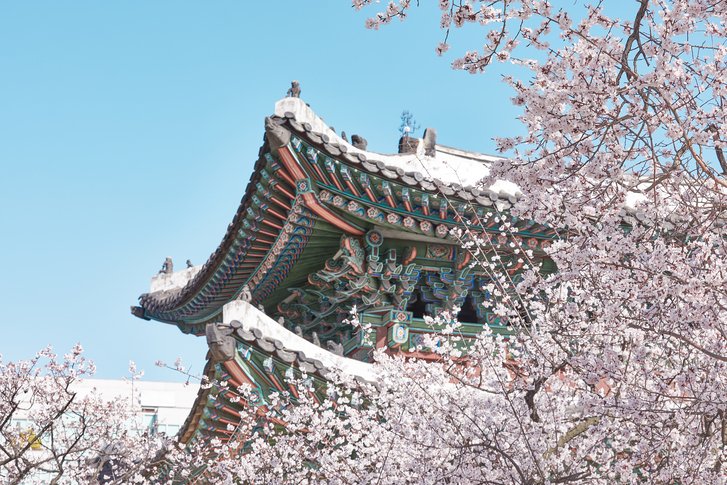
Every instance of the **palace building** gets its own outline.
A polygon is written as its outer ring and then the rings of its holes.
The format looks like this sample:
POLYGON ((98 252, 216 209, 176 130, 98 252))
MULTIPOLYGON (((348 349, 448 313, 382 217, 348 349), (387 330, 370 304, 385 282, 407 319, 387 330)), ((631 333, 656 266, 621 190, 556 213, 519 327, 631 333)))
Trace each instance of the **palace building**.
POLYGON ((178 436, 185 444, 212 436, 228 441, 241 418, 242 406, 266 407, 269 393, 287 391, 295 398, 296 389, 287 382, 294 376, 307 375, 321 393, 325 392, 326 373, 335 368, 369 382, 377 379, 370 363, 373 348, 425 359, 431 356, 422 344, 425 335, 438 330, 426 317, 446 312, 463 323, 459 330, 464 337, 474 337, 487 325, 496 333, 510 334, 508 322, 483 304, 494 297, 488 289, 498 284, 488 266, 494 260, 514 283, 525 266, 523 251, 547 273, 554 269, 543 250, 554 236, 547 227, 511 216, 508 211, 519 196, 518 188, 502 180, 484 188, 480 183, 495 158, 437 144, 435 130, 428 129, 421 140, 404 136, 399 143, 399 153, 386 155, 367 151, 366 141, 360 136, 339 136, 295 94, 276 102, 274 114, 266 119, 263 143, 239 207, 221 242, 204 264, 173 273, 170 260, 152 281, 150 292, 142 295, 131 313, 140 318, 173 324, 184 333, 206 337, 210 348, 205 373, 210 382, 226 381, 228 386, 202 385, 191 412, 178 436), (249 384, 257 393, 251 400, 240 399, 234 390, 242 384, 249 384), (477 239, 483 251, 475 252, 462 248, 477 239), (355 308, 360 325, 351 324, 351 311, 355 308))

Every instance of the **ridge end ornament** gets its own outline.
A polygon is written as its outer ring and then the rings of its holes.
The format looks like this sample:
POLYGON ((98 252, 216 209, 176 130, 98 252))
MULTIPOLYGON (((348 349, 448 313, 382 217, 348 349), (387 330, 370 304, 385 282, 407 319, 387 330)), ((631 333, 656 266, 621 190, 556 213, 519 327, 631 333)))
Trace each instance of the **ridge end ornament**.
POLYGON ((291 133, 286 129, 277 123, 270 117, 265 117, 265 136, 268 142, 271 151, 276 152, 281 148, 289 144, 291 140, 291 133))
POLYGON ((205 335, 209 350, 210 358, 214 363, 219 363, 228 361, 234 358, 235 354, 236 340, 232 335, 234 327, 218 323, 210 323, 205 326, 205 335))

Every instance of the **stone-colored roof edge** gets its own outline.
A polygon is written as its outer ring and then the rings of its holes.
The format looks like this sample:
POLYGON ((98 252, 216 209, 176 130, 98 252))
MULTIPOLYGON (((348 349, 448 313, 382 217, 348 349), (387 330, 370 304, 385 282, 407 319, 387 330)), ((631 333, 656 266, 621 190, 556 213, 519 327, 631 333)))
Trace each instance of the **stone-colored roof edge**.
MULTIPOLYGON (((196 274, 181 288, 155 293, 144 293, 138 297, 142 307, 146 309, 146 304, 152 300, 163 308, 157 313, 169 311, 168 306, 174 301, 173 308, 179 307, 194 297, 199 287, 203 286, 209 279, 213 277, 214 273, 226 256, 229 248, 233 245, 239 231, 241 223, 245 216, 245 212, 252 201, 251 194, 255 192, 259 176, 259 171, 266 162, 263 156, 266 151, 267 144, 266 140, 259 152, 258 157, 240 203, 220 243, 211 254, 196 274)), ((132 314, 141 317, 138 313, 132 306, 132 314)), ((151 318, 157 319, 152 313, 151 318)))
MULTIPOLYGON (((312 343, 286 329, 249 303, 242 301, 233 301, 224 306, 225 324, 234 330, 231 335, 235 340, 259 350, 264 354, 273 356, 309 375, 316 375, 325 380, 331 371, 347 372, 360 384, 376 385, 376 375, 371 364, 335 354, 312 343)), ((198 429, 200 421, 209 402, 209 396, 215 383, 215 364, 208 353, 203 375, 208 379, 206 385, 201 384, 197 395, 189 414, 177 435, 180 441, 185 444, 191 440, 198 429)), ((239 355, 239 348, 235 348, 235 353, 239 355)))
MULTIPOLYGON (((416 171, 409 171, 389 163, 396 158, 412 158, 412 155, 387 155, 361 150, 339 136, 299 98, 285 98, 277 103, 275 117, 284 120, 293 133, 303 138, 312 145, 336 158, 368 173, 430 193, 439 193, 469 202, 476 202, 481 205, 490 206, 500 200, 502 209, 506 210, 519 199, 522 194, 515 184, 505 181, 499 181, 485 189, 430 177, 429 175, 416 171), (292 110, 282 111, 293 106, 292 110)), ((486 157, 494 161, 498 158, 470 152, 466 152, 449 147, 443 147, 444 151, 458 158, 472 160, 472 164, 483 165, 486 157), (466 157, 450 153, 454 151, 470 154, 466 157), (483 158, 475 160, 475 155, 483 158)))
POLYGON ((248 302, 237 300, 226 304, 223 308, 223 315, 224 323, 235 329, 234 336, 246 344, 254 345, 266 353, 275 355, 284 362, 296 365, 307 372, 317 372, 323 377, 330 371, 339 370, 347 373, 365 382, 374 383, 376 379, 376 374, 371 364, 335 354, 297 335, 269 317, 248 302))

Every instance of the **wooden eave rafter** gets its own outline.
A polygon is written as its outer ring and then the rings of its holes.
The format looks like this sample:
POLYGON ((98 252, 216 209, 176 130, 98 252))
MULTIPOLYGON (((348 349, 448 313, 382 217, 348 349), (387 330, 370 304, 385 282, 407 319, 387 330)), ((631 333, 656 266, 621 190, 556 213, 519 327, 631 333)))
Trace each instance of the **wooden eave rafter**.
MULTIPOLYGON (((496 216, 500 212, 488 194, 489 205, 483 205, 473 199, 472 191, 467 197, 471 200, 465 200, 456 196, 448 197, 441 193, 430 193, 422 187, 414 187, 408 184, 404 177, 394 181, 384 175, 383 171, 378 174, 371 174, 362 164, 356 165, 351 163, 350 157, 339 156, 334 162, 329 160, 330 155, 324 152, 324 146, 317 146, 309 139, 302 136, 297 140, 293 138, 293 154, 298 153, 297 160, 304 160, 302 164, 309 170, 310 176, 319 189, 319 194, 329 192, 348 201, 354 201, 364 207, 372 207, 387 213, 396 213, 402 218, 410 217, 420 221, 425 220, 435 224, 445 224, 448 228, 457 227, 464 227, 467 220, 471 222, 467 227, 477 231, 485 231, 495 234, 500 232, 499 224, 494 222, 494 216, 485 223, 485 216, 490 215, 496 216), (339 175, 347 184, 337 184, 329 182, 329 178, 334 175, 339 175), (320 164, 328 167, 326 179, 321 175, 320 164)), ((518 231, 525 237, 532 237, 542 239, 551 239, 552 233, 547 227, 528 221, 521 220, 516 222, 518 231)), ((422 233, 427 235, 427 231, 410 230, 411 234, 422 233)), ((331 202, 318 197, 324 205, 331 206, 331 202)), ((342 210, 343 206, 332 208, 342 210)), ((386 222, 382 222, 381 226, 387 226, 386 222)), ((393 173, 393 169, 385 172, 393 173)), ((397 226, 398 222, 391 225, 397 226)))
POLYGON ((286 221, 291 215, 295 206, 295 188, 285 181, 289 176, 283 166, 275 162, 264 145, 239 207, 220 244, 194 278, 177 291, 141 295, 140 300, 143 317, 174 323, 203 321, 218 313, 222 305, 234 297, 245 282, 250 279, 280 235, 286 221), (269 210, 274 205, 275 209, 269 210))
MULTIPOLYGON (((228 424, 237 427, 245 415, 244 409, 252 405, 237 393, 237 388, 243 384, 251 386, 264 401, 271 391, 290 392, 293 399, 298 398, 298 389, 287 381, 286 373, 293 372, 295 377, 299 378, 304 374, 312 379, 316 390, 313 397, 322 401, 328 369, 320 361, 307 357, 303 352, 286 348, 259 332, 239 330, 233 335, 237 342, 235 357, 227 361, 215 364, 208 360, 204 373, 208 382, 208 386, 201 386, 191 412, 178 434, 180 441, 186 444, 200 437, 215 437, 228 442, 234 435, 234 431, 228 431, 228 424)), ((262 420, 280 421, 265 415, 268 409, 265 403, 256 402, 257 416, 262 420)))

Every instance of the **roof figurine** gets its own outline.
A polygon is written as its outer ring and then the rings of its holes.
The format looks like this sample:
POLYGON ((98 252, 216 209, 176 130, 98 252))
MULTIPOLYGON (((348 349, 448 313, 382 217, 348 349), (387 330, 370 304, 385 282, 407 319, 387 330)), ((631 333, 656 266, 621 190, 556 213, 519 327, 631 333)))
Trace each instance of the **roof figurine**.
POLYGON ((341 135, 340 135, 343 140, 347 142, 349 141, 345 131, 341 131, 341 135))
POLYGON ((353 134, 351 137, 351 144, 356 148, 362 150, 367 150, 367 140, 361 136, 357 134, 353 134))
POLYGON ((238 296, 238 300, 243 301, 249 303, 252 301, 252 295, 250 290, 249 285, 245 284, 242 288, 238 296))
POLYGON ((187 259, 186 262, 186 267, 188 268, 192 268, 194 266, 190 259, 187 259))
POLYGON ((427 128, 424 132, 423 138, 424 150, 424 155, 431 157, 436 157, 436 148, 437 134, 435 129, 431 128, 427 128))
POLYGON ((161 269, 159 270, 159 274, 172 274, 173 272, 173 262, 171 257, 166 257, 161 269))
POLYGON ((288 89, 287 93, 287 97, 293 97, 298 98, 300 97, 301 89, 298 81, 294 79, 291 83, 291 87, 288 89))
POLYGON ((334 341, 327 341, 327 345, 328 349, 329 350, 336 355, 343 356, 344 352, 344 349, 342 344, 334 341))

